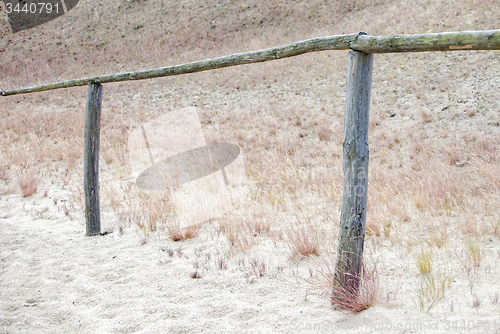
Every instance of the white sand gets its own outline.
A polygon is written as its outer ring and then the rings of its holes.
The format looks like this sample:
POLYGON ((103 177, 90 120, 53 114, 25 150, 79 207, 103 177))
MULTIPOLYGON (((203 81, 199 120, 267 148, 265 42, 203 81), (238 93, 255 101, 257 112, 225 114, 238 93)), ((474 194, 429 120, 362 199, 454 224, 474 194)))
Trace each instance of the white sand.
MULTIPOLYGON (((212 227, 206 225, 198 237, 182 242, 169 241, 163 232, 153 233, 146 244, 141 245, 140 236, 134 227, 125 228, 121 236, 117 228, 107 236, 85 237, 84 216, 68 218, 62 209, 67 204, 68 192, 51 185, 45 198, 43 186, 33 197, 23 198, 18 194, 0 195, 0 260, 0 333, 304 333, 377 332, 418 333, 471 332, 492 333, 500 330, 499 307, 489 299, 498 288, 498 254, 492 247, 498 247, 498 240, 492 240, 491 253, 486 248, 477 290, 482 302, 479 308, 472 308, 469 280, 457 278, 446 293, 446 297, 427 313, 420 312, 416 296, 417 272, 413 261, 383 246, 384 240, 375 249, 371 241, 367 241, 366 255, 380 260, 379 270, 381 274, 380 297, 377 305, 359 314, 346 314, 333 309, 326 300, 310 295, 311 287, 306 281, 312 261, 302 260, 298 266, 288 259, 285 248, 265 238, 249 252, 227 257, 227 239, 211 234, 212 227), (266 264, 266 274, 259 278, 251 275, 250 258, 263 260, 266 264), (196 258, 200 258, 202 279, 190 278, 196 258), (226 259, 227 269, 219 269, 217 264, 220 259, 226 259), (160 247, 174 249, 172 257, 160 247)), ((110 227, 118 223, 112 214, 103 212, 103 225, 110 227)))

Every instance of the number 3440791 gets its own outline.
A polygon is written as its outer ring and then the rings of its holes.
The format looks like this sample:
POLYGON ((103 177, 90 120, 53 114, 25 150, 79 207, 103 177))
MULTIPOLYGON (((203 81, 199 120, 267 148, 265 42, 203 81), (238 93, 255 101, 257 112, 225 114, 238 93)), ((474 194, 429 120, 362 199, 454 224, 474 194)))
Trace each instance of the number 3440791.
POLYGON ((21 13, 28 14, 35 14, 50 13, 54 10, 58 14, 60 9, 58 2, 57 4, 37 2, 39 3, 29 3, 31 4, 25 3, 23 6, 19 3, 14 6, 10 3, 5 3, 7 14, 14 12, 21 14, 21 13))

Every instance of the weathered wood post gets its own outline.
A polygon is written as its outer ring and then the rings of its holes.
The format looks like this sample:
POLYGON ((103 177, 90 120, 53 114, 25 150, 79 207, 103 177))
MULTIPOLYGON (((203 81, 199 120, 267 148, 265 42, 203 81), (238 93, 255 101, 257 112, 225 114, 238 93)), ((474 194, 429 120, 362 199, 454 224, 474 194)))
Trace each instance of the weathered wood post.
POLYGON ((84 145, 84 183, 85 205, 86 229, 86 236, 100 235, 100 216, 99 193, 99 154, 100 132, 100 118, 103 86, 99 83, 88 83, 86 107, 84 145))
POLYGON ((357 293, 359 285, 359 279, 362 263, 362 257, 364 244, 367 200, 368 172, 369 153, 368 146, 369 112, 373 63, 373 54, 354 51, 350 51, 348 58, 347 85, 344 127, 343 156, 343 188, 341 217, 339 237, 338 256, 335 273, 334 299, 337 293, 357 293))

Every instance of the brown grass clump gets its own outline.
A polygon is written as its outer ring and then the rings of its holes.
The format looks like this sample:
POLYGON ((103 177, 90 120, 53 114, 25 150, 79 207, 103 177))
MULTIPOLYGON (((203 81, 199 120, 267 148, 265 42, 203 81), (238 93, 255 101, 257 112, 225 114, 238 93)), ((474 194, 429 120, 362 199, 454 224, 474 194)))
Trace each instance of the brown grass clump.
POLYGON ((242 252, 245 252, 253 247, 257 242, 255 238, 255 233, 250 226, 241 221, 236 218, 228 220, 224 219, 221 222, 219 229, 219 233, 222 233, 230 243, 232 248, 242 252))
POLYGON ((258 278, 263 276, 267 273, 266 263, 263 259, 255 258, 250 258, 249 261, 251 272, 254 276, 258 278))
POLYGON ((308 219, 301 221, 297 218, 297 223, 292 227, 285 229, 285 231, 287 238, 287 245, 290 251, 290 257, 295 260, 314 255, 318 256, 321 255, 323 239, 322 237, 323 233, 316 228, 312 222, 308 219))
POLYGON ((446 225, 443 224, 443 225, 438 228, 439 227, 432 226, 430 232, 429 230, 428 238, 428 242, 430 245, 434 245, 439 248, 441 248, 447 245, 449 241, 448 232, 446 225))
POLYGON ((179 224, 168 224, 165 228, 167 234, 171 237, 173 241, 180 241, 193 238, 197 236, 201 228, 201 224, 193 225, 188 226, 188 227, 181 228, 180 229, 179 224))
POLYGON ((271 221, 265 219, 261 217, 252 217, 246 223, 246 224, 254 233, 255 234, 260 234, 265 232, 269 232, 271 228, 271 221))
POLYGON ((320 140, 325 140, 323 141, 329 140, 330 136, 333 134, 333 130, 330 127, 322 125, 319 129, 318 134, 320 140))
POLYGON ((27 197, 31 196, 36 193, 38 186, 39 180, 38 171, 35 167, 26 168, 22 168, 18 173, 18 178, 20 190, 23 197, 27 197))

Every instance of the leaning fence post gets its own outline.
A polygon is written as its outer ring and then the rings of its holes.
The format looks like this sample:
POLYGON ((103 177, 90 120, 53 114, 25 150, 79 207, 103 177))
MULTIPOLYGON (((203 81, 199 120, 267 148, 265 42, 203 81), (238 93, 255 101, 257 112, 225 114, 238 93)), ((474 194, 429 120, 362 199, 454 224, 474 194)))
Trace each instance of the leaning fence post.
POLYGON ((84 183, 85 205, 86 229, 86 236, 100 235, 100 217, 99 194, 99 153, 100 131, 100 118, 103 86, 99 83, 88 83, 86 107, 84 145, 84 183))
POLYGON ((359 285, 359 279, 362 263, 362 257, 364 244, 367 200, 368 172, 369 153, 368 146, 369 110, 373 63, 373 54, 354 51, 350 51, 348 58, 347 85, 344 127, 343 156, 343 182, 342 205, 338 251, 338 256, 335 273, 334 297, 339 290, 344 293, 348 291, 357 293, 359 285))

